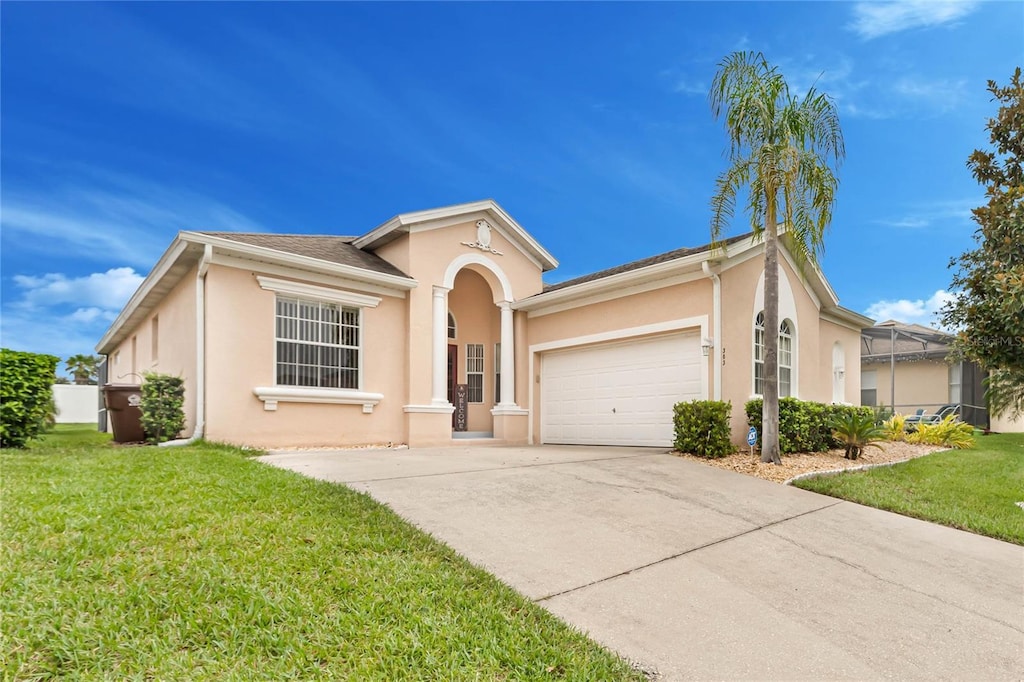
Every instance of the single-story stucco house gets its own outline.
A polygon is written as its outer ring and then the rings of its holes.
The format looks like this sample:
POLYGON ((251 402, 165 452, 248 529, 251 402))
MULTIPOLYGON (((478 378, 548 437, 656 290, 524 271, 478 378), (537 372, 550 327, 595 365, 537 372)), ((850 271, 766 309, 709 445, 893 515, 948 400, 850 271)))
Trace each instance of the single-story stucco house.
MULTIPOLYGON (((185 378, 186 436, 198 433, 211 440, 263 447, 406 443, 413 447, 462 443, 461 438, 486 438, 493 442, 669 446, 673 440, 672 405, 687 399, 731 400, 733 438, 740 443, 746 431, 743 403, 760 392, 763 292, 763 245, 746 235, 726 240, 721 248, 683 248, 553 285, 545 285, 541 277, 558 265, 554 257, 493 200, 398 215, 359 237, 183 231, 174 240, 100 341, 96 350, 107 357, 106 376, 111 383, 132 383, 147 370, 185 378)), ((860 403, 860 331, 874 321, 842 307, 820 270, 808 266, 802 275, 783 246, 780 259, 780 391, 810 401, 860 403)))
POLYGON ((945 404, 966 404, 970 409, 972 418, 975 406, 983 406, 982 374, 972 362, 950 362, 949 355, 954 337, 945 332, 920 325, 887 320, 861 330, 861 405, 885 406, 901 414, 913 414, 919 410, 932 414, 945 404))
POLYGON ((989 415, 983 384, 986 374, 976 363, 964 360, 953 360, 950 355, 955 337, 947 332, 921 325, 888 320, 861 330, 861 405, 884 406, 909 416, 923 410, 924 414, 935 414, 942 405, 960 405, 960 418, 978 427, 1000 432, 1024 432, 1024 420, 989 415))

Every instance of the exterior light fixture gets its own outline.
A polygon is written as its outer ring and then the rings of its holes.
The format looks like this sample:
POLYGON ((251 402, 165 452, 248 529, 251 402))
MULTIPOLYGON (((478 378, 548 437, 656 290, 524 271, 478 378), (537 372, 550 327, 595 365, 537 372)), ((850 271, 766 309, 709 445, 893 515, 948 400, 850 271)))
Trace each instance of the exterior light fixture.
POLYGON ((715 347, 714 346, 714 340, 705 336, 702 341, 701 346, 702 352, 705 357, 709 356, 711 348, 715 347))

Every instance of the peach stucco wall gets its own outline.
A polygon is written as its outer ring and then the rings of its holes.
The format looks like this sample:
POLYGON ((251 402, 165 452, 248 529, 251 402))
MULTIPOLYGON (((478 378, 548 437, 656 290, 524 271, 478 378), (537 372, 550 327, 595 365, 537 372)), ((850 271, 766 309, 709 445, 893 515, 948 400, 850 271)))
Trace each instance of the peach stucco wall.
POLYGON ((833 398, 833 355, 835 343, 839 342, 844 361, 843 402, 855 405, 860 405, 860 331, 822 320, 820 324, 818 381, 820 386, 818 390, 820 402, 831 402, 833 398))
MULTIPOLYGON (((924 409, 926 413, 934 413, 938 407, 948 402, 949 396, 949 366, 942 360, 924 360, 915 362, 895 362, 895 411, 904 414, 913 414, 918 409, 924 409)), ((877 384, 876 405, 890 405, 892 399, 890 374, 890 364, 885 362, 865 364, 860 367, 860 372, 875 371, 877 384)))
POLYGON ((208 326, 207 345, 207 435, 208 439, 262 447, 335 445, 401 442, 404 438, 403 399, 405 388, 401 369, 406 352, 403 328, 404 299, 382 296, 378 307, 362 309, 363 391, 382 393, 384 397, 371 414, 364 414, 360 405, 347 405, 280 402, 275 412, 264 410, 264 404, 252 392, 256 386, 275 386, 275 339, 274 335, 275 293, 261 289, 256 279, 257 272, 215 265, 210 267, 206 281, 208 326))
MULTIPOLYGON (((828 403, 832 401, 832 347, 839 340, 843 345, 847 368, 844 392, 848 403, 859 404, 859 331, 821 320, 817 303, 808 292, 802 277, 784 258, 780 258, 780 279, 785 277, 792 295, 796 313, 794 322, 796 341, 794 397, 828 403)), ((732 403, 731 426, 734 442, 743 442, 748 427, 743 405, 754 396, 753 377, 753 330, 755 298, 764 269, 762 256, 758 254, 730 268, 721 274, 722 288, 722 328, 724 359, 722 367, 722 398, 732 403)))
POLYGON ((992 431, 999 433, 1024 433, 1024 415, 1013 417, 1006 415, 992 416, 990 422, 990 427, 992 431))
MULTIPOLYGON (((475 216, 452 226, 413 231, 380 248, 377 254, 386 257, 419 283, 402 298, 383 296, 379 307, 363 309, 363 391, 385 394, 371 414, 364 414, 360 405, 348 405, 278 402, 276 411, 266 411, 252 388, 275 385, 274 292, 261 289, 256 279, 257 272, 218 265, 212 266, 207 276, 207 311, 210 321, 207 343, 207 436, 212 439, 263 447, 411 442, 410 431, 430 440, 450 438, 450 416, 402 411, 405 406, 430 405, 432 389, 433 287, 455 284, 447 296, 458 323, 460 381, 465 381, 465 343, 485 344, 484 404, 470 406, 470 431, 493 431, 494 422, 489 410, 494 406, 494 344, 500 340, 500 312, 496 303, 505 299, 501 278, 507 280, 513 301, 541 290, 541 269, 494 229, 491 247, 502 255, 482 252, 460 243, 476 241, 475 216), (474 260, 461 269, 451 266, 468 255, 474 260)), ((525 382, 526 348, 522 314, 516 314, 516 372, 525 382)), ((338 288, 370 294, 345 286, 338 288)))
MULTIPOLYGON (((727 270, 721 275, 722 289, 723 342, 725 349, 725 362, 722 368, 722 398, 732 403, 731 427, 734 442, 744 441, 748 427, 744 410, 745 403, 754 397, 753 346, 753 328, 757 290, 764 271, 763 257, 759 254, 727 270)), ((803 281, 784 258, 779 257, 780 290, 782 277, 787 281, 795 309, 794 329, 796 356, 793 361, 793 396, 804 400, 831 401, 831 378, 824 389, 821 384, 821 343, 819 311, 814 299, 809 295, 803 281)), ((829 341, 828 362, 830 375, 831 345, 829 341)), ((780 310, 780 320, 788 314, 780 310)))
POLYGON ((194 267, 168 294, 148 317, 144 319, 108 357, 108 379, 110 383, 142 383, 142 373, 155 372, 183 377, 185 386, 184 411, 187 419, 182 435, 191 435, 195 424, 196 386, 195 378, 196 356, 196 277, 194 267), (158 320, 155 327, 158 337, 156 347, 153 343, 154 317, 158 320))

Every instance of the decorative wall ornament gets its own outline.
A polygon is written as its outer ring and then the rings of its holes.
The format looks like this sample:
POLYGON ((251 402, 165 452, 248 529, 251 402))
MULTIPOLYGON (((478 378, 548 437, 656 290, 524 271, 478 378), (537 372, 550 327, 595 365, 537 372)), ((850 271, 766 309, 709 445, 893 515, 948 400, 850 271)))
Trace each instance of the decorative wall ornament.
POLYGON ((477 238, 476 242, 461 242, 461 244, 477 249, 497 255, 503 255, 503 253, 492 248, 491 245, 491 232, 492 228, 486 220, 480 220, 476 222, 477 234, 477 238))

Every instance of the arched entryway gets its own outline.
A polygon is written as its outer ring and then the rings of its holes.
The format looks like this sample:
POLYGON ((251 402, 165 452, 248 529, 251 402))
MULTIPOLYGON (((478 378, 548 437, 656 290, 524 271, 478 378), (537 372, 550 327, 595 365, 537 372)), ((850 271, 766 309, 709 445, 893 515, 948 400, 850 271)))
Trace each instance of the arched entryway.
POLYGON ((467 408, 462 418, 457 412, 453 417, 453 433, 484 437, 494 433, 494 417, 504 410, 516 409, 514 382, 514 340, 511 284, 502 269, 488 257, 467 253, 451 262, 446 270, 442 284, 434 287, 432 405, 450 405, 455 403, 457 385, 464 387, 467 408), (458 320, 454 339, 450 337, 449 317, 458 320))

